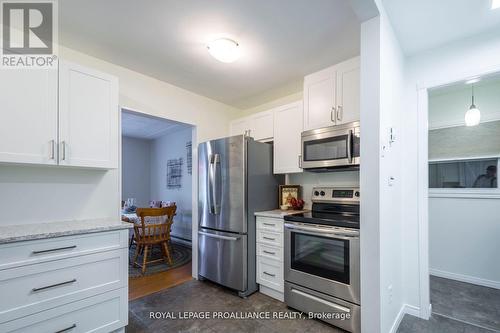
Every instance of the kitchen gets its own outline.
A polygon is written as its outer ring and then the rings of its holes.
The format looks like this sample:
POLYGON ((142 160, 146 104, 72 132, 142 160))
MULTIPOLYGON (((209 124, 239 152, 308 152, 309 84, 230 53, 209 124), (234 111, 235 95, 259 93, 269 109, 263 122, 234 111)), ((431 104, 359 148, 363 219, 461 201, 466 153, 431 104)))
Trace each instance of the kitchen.
MULTIPOLYGON (((275 3, 231 1, 209 4, 199 0, 186 3, 172 1, 143 5, 128 1, 68 1, 58 2, 59 39, 57 47, 58 67, 27 70, 1 69, 0 130, 8 139, 0 143, 0 206, 4 217, 0 227, 0 282, 5 296, 0 304, 0 331, 39 332, 272 331, 378 332, 417 331, 423 325, 442 325, 445 320, 432 312, 425 268, 426 232, 422 204, 421 170, 414 169, 418 157, 426 155, 421 141, 415 141, 415 123, 422 104, 414 90, 430 77, 444 85, 499 68, 498 58, 480 52, 486 49, 497 51, 497 37, 465 26, 458 36, 449 34, 439 25, 432 34, 412 26, 412 16, 425 23, 426 6, 392 1, 332 1, 275 3), (120 109, 186 124, 192 128, 193 197, 192 208, 192 280, 130 302, 128 297, 129 225, 120 222, 121 170, 120 109), (238 312, 270 314, 270 319, 231 317, 238 312), (455 59, 445 79, 434 73, 449 59, 455 59), (222 315, 213 319, 191 317, 205 312, 222 315), (438 58, 440 44, 453 50, 438 58), (449 44, 458 39, 477 48, 449 44), (297 319, 301 311, 316 320, 297 319), (297 211, 286 208, 289 194, 292 202, 297 211), (459 60, 449 53, 471 55, 459 60), (429 37, 441 36, 441 40, 424 42, 429 37), (180 312, 188 315, 171 319, 180 312)), ((467 10, 484 17, 473 22, 499 22, 490 0, 484 0, 484 6, 467 10)), ((466 22, 458 11, 446 16, 452 22, 466 22)), ((428 3, 438 14, 446 13, 445 5, 428 3)))

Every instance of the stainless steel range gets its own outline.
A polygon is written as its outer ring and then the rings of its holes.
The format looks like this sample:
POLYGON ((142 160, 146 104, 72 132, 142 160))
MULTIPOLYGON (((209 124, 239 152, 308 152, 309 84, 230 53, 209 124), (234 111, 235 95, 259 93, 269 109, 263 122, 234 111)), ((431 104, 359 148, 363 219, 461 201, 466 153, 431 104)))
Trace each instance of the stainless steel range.
POLYGON ((359 231, 359 203, 360 193, 358 188, 317 187, 313 189, 312 202, 312 211, 307 213, 285 216, 285 301, 288 306, 306 312, 314 312, 320 315, 320 319, 350 332, 360 332, 360 254, 359 231))

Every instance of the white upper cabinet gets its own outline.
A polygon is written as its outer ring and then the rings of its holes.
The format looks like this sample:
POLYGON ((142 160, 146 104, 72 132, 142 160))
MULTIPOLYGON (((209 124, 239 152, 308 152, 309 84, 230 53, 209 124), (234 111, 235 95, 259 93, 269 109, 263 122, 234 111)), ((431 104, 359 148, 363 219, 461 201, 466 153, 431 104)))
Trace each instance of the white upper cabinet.
POLYGON ((304 127, 306 130, 329 126, 335 123, 335 110, 336 74, 335 68, 331 67, 324 70, 306 76, 304 80, 304 127))
POLYGON ((85 167, 118 168, 118 158, 119 142, 118 138, 119 128, 118 83, 115 77, 75 64, 64 62, 59 69, 60 74, 59 79, 60 92, 59 97, 59 163, 63 165, 85 167))
POLYGON ((0 131, 2 139, 0 141, 0 162, 47 164, 57 164, 57 70, 51 69, 6 69, 0 71, 0 131))
POLYGON ((234 120, 230 124, 230 135, 240 135, 244 134, 249 136, 253 138, 257 141, 268 141, 272 140, 274 128, 273 127, 273 110, 269 111, 266 111, 254 114, 250 116, 234 120))
POLYGON ((337 105, 337 117, 336 124, 341 124, 355 121, 359 121, 360 117, 360 65, 359 58, 355 58, 337 65, 337 91, 336 95, 337 105))
POLYGON ((360 68, 359 57, 357 57, 309 75, 304 78, 304 130, 310 130, 359 120, 360 77, 359 79, 360 68))
POLYGON ((106 74, 74 64, 60 61, 59 69, 5 70, 0 71, 0 106, 0 130, 3 138, 0 142, 0 162, 77 166, 77 167, 118 168, 119 138, 118 82, 116 78, 106 74))
POLYGON ((274 174, 295 173, 302 172, 300 165, 301 143, 301 134, 303 127, 303 105, 302 101, 297 102, 279 107, 274 110, 274 174))
POLYGON ((261 112, 256 114, 252 116, 251 122, 251 126, 249 135, 258 141, 263 141, 272 140, 274 131, 273 124, 274 120, 273 115, 273 111, 267 111, 261 112))

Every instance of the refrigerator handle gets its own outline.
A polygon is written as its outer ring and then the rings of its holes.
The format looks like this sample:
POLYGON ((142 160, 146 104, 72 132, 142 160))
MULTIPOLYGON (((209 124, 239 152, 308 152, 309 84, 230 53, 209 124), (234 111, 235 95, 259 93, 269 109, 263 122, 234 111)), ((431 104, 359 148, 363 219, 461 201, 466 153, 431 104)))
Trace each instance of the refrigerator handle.
POLYGON ((210 213, 216 215, 219 213, 219 206, 217 203, 217 186, 218 180, 216 179, 217 175, 217 168, 220 163, 220 154, 211 154, 209 157, 209 173, 208 196, 207 194, 210 213))

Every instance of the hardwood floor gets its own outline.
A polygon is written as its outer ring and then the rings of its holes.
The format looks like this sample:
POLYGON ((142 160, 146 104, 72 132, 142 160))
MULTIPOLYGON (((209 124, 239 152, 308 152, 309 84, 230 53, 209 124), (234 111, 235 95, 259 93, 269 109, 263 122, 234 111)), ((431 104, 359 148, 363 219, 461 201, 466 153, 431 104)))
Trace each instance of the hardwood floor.
POLYGON ((179 285, 192 279, 192 262, 190 262, 185 265, 173 269, 168 271, 138 278, 129 279, 129 301, 149 295, 153 293, 179 285))

